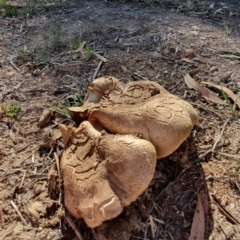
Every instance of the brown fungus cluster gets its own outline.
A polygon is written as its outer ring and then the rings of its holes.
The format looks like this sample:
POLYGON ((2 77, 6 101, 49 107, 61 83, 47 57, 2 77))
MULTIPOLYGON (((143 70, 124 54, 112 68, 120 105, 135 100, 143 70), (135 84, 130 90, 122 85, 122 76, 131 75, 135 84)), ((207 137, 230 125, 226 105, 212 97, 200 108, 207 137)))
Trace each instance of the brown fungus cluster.
POLYGON ((61 170, 63 175, 64 189, 64 201, 67 208, 72 215, 78 218, 83 218, 89 227, 93 228, 99 226, 105 221, 115 218, 122 212, 123 208, 137 199, 139 195, 143 193, 149 185, 153 177, 157 159, 165 157, 173 153, 190 134, 192 128, 198 121, 198 114, 191 105, 177 96, 171 94, 157 83, 149 81, 130 82, 124 86, 115 77, 103 77, 92 81, 82 106, 70 108, 71 117, 79 124, 78 128, 60 125, 65 148, 61 161, 61 170))

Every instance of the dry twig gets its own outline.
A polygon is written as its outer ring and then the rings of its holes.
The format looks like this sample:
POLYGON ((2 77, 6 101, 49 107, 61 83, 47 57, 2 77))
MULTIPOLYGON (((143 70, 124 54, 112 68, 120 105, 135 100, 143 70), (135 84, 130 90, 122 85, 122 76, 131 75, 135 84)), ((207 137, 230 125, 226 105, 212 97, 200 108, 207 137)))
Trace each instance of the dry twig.
POLYGON ((96 78, 96 77, 100 69, 103 62, 102 60, 101 60, 98 65, 94 73, 92 81, 93 80, 96 78))
POLYGON ((2 229, 4 226, 4 218, 1 204, 0 206, 0 217, 1 225, 2 229))
POLYGON ((11 202, 10 200, 11 204, 16 211, 24 225, 27 225, 27 223, 25 219, 23 217, 16 204, 11 200, 11 202))
POLYGON ((221 131, 214 144, 211 151, 214 152, 214 151, 216 147, 216 146, 220 140, 222 136, 227 124, 229 121, 229 120, 228 118, 225 122, 221 131))
POLYGON ((152 235, 152 238, 155 239, 155 235, 156 225, 154 222, 153 218, 150 214, 150 223, 152 235))
POLYGON ((216 140, 212 148, 212 149, 207 150, 207 151, 199 156, 198 161, 202 159, 207 155, 210 153, 213 153, 214 152, 216 147, 222 136, 227 124, 229 121, 229 119, 227 119, 224 124, 221 131, 216 140))
POLYGON ((93 54, 102 61, 105 62, 107 62, 107 59, 104 57, 96 53, 93 54))
POLYGON ((19 187, 20 189, 23 185, 23 183, 25 179, 26 175, 26 170, 23 170, 24 173, 22 178, 21 183, 19 187))
POLYGON ((240 154, 231 154, 218 151, 217 152, 218 154, 232 158, 239 159, 240 159, 240 154))
POLYGON ((13 60, 8 59, 10 60, 8 60, 10 64, 16 71, 20 73, 20 71, 18 67, 11 61, 13 60))
POLYGON ((74 231, 79 240, 84 240, 84 239, 81 234, 78 230, 75 224, 71 218, 68 214, 68 213, 65 212, 65 219, 66 219, 68 223, 74 231))
POLYGON ((31 160, 34 166, 34 170, 33 174, 36 174, 37 173, 37 169, 35 161, 35 156, 33 152, 31 160))
POLYGON ((57 156, 56 152, 54 152, 54 156, 56 161, 57 170, 59 178, 61 178, 61 174, 60 170, 59 159, 58 154, 57 156))
POLYGON ((211 195, 212 197, 215 201, 220 210, 231 223, 236 224, 238 224, 236 225, 240 224, 240 222, 231 214, 225 209, 215 195, 211 194, 213 195, 211 195))

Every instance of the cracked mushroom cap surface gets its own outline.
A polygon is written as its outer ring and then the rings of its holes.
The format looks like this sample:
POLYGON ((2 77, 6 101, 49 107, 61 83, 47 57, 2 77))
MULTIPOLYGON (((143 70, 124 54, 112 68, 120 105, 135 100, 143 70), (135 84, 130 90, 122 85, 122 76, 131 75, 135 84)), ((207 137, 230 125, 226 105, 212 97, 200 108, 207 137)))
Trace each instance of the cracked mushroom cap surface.
POLYGON ((122 211, 124 206, 128 206, 131 202, 136 200, 139 195, 143 193, 149 185, 154 173, 156 164, 156 151, 154 147, 150 142, 131 135, 115 135, 106 133, 99 125, 85 121, 77 128, 61 125, 59 126, 62 133, 65 149, 62 156, 61 163, 61 170, 63 175, 64 191, 64 199, 65 205, 71 214, 77 218, 83 218, 89 227, 93 228, 101 225, 103 221, 117 217, 122 211))
POLYGON ((88 119, 88 114, 90 109, 99 106, 105 107, 109 106, 124 105, 134 105, 138 103, 142 103, 151 97, 160 94, 169 94, 169 92, 156 82, 150 81, 140 81, 130 82, 126 84, 121 83, 119 80, 113 77, 109 76, 110 77, 102 77, 94 80, 89 87, 83 103, 81 107, 69 107, 71 118, 78 124, 79 124, 83 121, 88 119))
POLYGON ((165 93, 169 92, 157 83, 152 81, 140 81, 130 82, 126 84, 122 83, 117 79, 113 77, 109 76, 110 77, 102 77, 94 80, 89 87, 83 105, 85 107, 90 106, 93 104, 99 103, 103 105, 122 104, 134 104, 142 102, 155 95, 161 93, 165 93))
POLYGON ((91 122, 95 122, 102 126, 105 129, 112 133, 131 134, 141 134, 143 139, 150 141, 155 146, 157 154, 157 158, 162 158, 167 156, 174 152, 187 138, 190 134, 193 127, 197 121, 197 114, 190 104, 172 95, 168 95, 164 97, 155 96, 149 99, 144 103, 126 106, 124 105, 108 107, 100 107, 93 109, 89 112, 88 119, 91 122))
MULTIPOLYGON (((157 153, 157 158, 162 158, 167 156, 174 152, 187 138, 190 134, 193 127, 198 122, 198 115, 195 109, 189 103, 170 93, 157 83, 150 81, 141 81, 131 82, 122 87, 116 78, 107 77, 94 80, 91 86, 92 90, 96 87, 95 80, 97 83, 97 89, 101 88, 101 84, 103 84, 102 93, 102 97, 96 102, 91 104, 86 100, 81 107, 74 107, 70 108, 71 115, 76 122, 81 122, 82 119, 97 123, 110 133, 131 134, 141 134, 143 138, 149 141, 155 146, 157 153), (108 91, 107 86, 111 86, 108 91), (112 83, 114 78, 114 84, 112 83)), ((94 93, 90 92, 87 99, 94 93)))

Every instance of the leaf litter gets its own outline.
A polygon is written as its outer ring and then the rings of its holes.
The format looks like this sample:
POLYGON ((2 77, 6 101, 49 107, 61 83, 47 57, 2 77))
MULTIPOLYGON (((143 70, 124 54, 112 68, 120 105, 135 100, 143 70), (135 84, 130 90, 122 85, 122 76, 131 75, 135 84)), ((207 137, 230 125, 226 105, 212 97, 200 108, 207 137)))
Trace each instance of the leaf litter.
POLYGON ((184 79, 186 84, 191 90, 192 88, 200 92, 205 99, 213 102, 216 103, 225 105, 226 103, 223 101, 208 89, 203 86, 204 85, 199 84, 196 80, 191 77, 189 73, 184 77, 184 79))
POLYGON ((202 240, 204 239, 205 225, 205 217, 203 207, 201 201, 200 195, 198 193, 197 195, 197 200, 196 209, 195 211, 193 220, 191 230, 190 235, 188 240, 202 240))
POLYGON ((238 95, 234 94, 234 92, 230 89, 224 86, 219 85, 209 82, 207 82, 203 81, 202 83, 207 85, 210 86, 214 87, 220 90, 225 92, 233 101, 234 103, 235 101, 238 106, 240 109, 240 100, 238 95))

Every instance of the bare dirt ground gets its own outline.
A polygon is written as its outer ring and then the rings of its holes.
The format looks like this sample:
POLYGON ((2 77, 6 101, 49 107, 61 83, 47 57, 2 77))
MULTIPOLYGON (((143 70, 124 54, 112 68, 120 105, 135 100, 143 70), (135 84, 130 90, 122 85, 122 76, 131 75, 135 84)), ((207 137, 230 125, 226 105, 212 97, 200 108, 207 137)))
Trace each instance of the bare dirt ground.
MULTIPOLYGON (((189 238, 198 196, 203 206, 205 221, 205 239, 240 239, 240 117, 238 105, 235 111, 230 108, 234 103, 223 105, 204 99, 197 90, 188 88, 184 81, 184 77, 188 72, 199 83, 205 81, 228 87, 237 93, 240 88, 240 5, 237 1, 226 1, 226 4, 210 1, 196 1, 196 6, 179 3, 186 1, 163 1, 150 7, 140 3, 136 3, 92 0, 94 1, 39 1, 30 9, 26 10, 26 2, 11 2, 16 12, 23 10, 19 15, 6 16, 0 20, 0 98, 1 102, 0 125, 0 239, 78 239, 73 222, 84 239, 169 239, 180 240, 189 238), (69 106, 83 98, 88 86, 94 77, 111 75, 125 82, 148 79, 159 83, 172 93, 177 95, 190 102, 199 112, 199 123, 193 130, 189 139, 171 156, 158 162, 155 175, 149 188, 117 218, 93 230, 89 229, 82 220, 72 218, 64 213, 62 181, 57 170, 57 166, 63 149, 60 132, 57 126, 63 122, 69 125, 72 121, 56 112, 64 111, 62 104, 69 106), (43 110, 48 108, 53 111, 50 121, 41 127, 37 125, 43 110)), ((214 94, 225 100, 221 91, 214 89, 214 94)))

